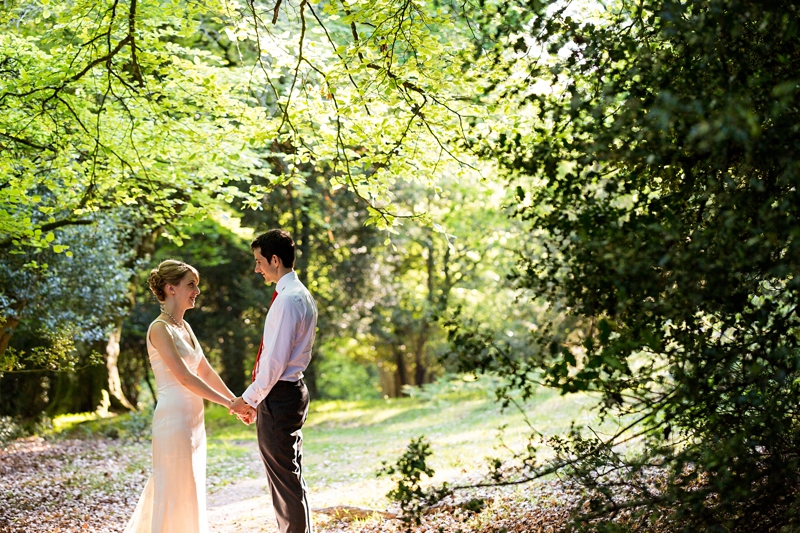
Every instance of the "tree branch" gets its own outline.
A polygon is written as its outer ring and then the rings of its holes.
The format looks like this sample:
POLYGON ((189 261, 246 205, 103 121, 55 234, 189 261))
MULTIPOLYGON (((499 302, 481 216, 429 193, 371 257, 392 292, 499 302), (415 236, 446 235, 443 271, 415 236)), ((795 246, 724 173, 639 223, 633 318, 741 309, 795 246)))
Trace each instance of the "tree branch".
POLYGON ((108 53, 95 59, 85 66, 82 70, 63 81, 61 85, 54 88, 54 92, 42 101, 42 106, 52 99, 57 97, 60 92, 66 88, 69 84, 79 80, 95 67, 99 64, 109 61, 123 48, 132 41, 132 35, 127 35, 108 53))
POLYGON ((277 0, 273 10, 272 24, 275 25, 277 22, 279 14, 279 12, 282 2, 282 0, 277 0))
POLYGON ((140 89, 145 86, 144 80, 138 63, 136 53, 135 30, 135 20, 137 5, 137 0, 131 0, 131 4, 128 17, 128 36, 130 39, 131 57, 133 77, 138 82, 140 89))
POLYGON ((76 225, 91 225, 97 222, 93 220, 83 219, 73 220, 67 219, 42 225, 39 229, 43 232, 49 231, 55 229, 65 226, 76 225))
POLYGON ((299 6, 300 10, 301 27, 301 31, 298 46, 298 59, 294 70, 294 74, 287 98, 281 123, 277 131, 280 132, 284 124, 289 120, 288 115, 289 108, 294 88, 295 88, 299 75, 299 69, 301 64, 304 60, 303 51, 303 47, 307 26, 306 27, 305 8, 307 4, 307 0, 302 0, 299 6))
POLYGON ((45 150, 56 152, 56 149, 51 145, 40 145, 31 141, 4 133, 0 131, 0 136, 8 139, 16 143, 21 144, 33 148, 44 151, 45 150))
MULTIPOLYGON (((96 221, 81 219, 76 220, 70 219, 57 221, 42 225, 38 228, 34 228, 34 231, 39 230, 42 232, 46 232, 55 229, 66 226, 75 225, 92 225, 96 221)), ((8 248, 13 244, 14 238, 10 238, 0 242, 0 249, 4 249, 8 248)))

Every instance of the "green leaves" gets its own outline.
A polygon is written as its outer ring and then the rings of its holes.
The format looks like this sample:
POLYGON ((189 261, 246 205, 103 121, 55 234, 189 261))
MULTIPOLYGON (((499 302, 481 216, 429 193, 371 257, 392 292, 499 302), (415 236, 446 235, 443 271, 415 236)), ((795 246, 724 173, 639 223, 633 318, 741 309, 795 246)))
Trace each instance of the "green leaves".
POLYGON ((409 527, 413 522, 418 526, 421 522, 421 512, 429 504, 429 500, 441 499, 447 491, 447 486, 443 487, 434 495, 426 493, 421 486, 424 477, 431 478, 434 474, 434 470, 427 464, 427 460, 431 453, 431 447, 423 435, 422 436, 412 440, 406 450, 394 466, 385 464, 377 475, 397 476, 397 486, 386 495, 389 499, 399 504, 402 512, 401 518, 409 527))
MULTIPOLYGON (((622 437, 611 438, 573 471, 589 491, 647 514, 657 509, 697 530, 720 526, 732 530, 754 528, 749 507, 754 500, 778 518, 759 521, 761 529, 787 523, 795 511, 792 493, 800 484, 791 455, 800 439, 796 417, 780 406, 799 402, 784 355, 799 352, 800 321, 793 305, 800 297, 792 280, 800 269, 800 219, 798 189, 800 166, 796 70, 787 66, 800 64, 800 18, 793 2, 709 1, 688 3, 651 1, 591 12, 551 10, 546 16, 532 18, 526 38, 547 53, 531 56, 488 54, 507 82, 487 83, 486 97, 501 116, 514 114, 515 121, 494 120, 491 135, 475 129, 476 143, 495 156, 516 188, 516 214, 540 246, 522 247, 517 287, 567 309, 583 327, 568 337, 555 327, 534 333, 526 366, 496 339, 456 337, 478 365, 512 375, 523 385, 538 375, 563 391, 596 390, 602 395, 604 412, 636 418, 647 450, 621 458, 609 453, 622 437), (635 488, 637 476, 653 464, 662 464, 669 479, 657 498, 635 488), (535 91, 533 73, 544 73, 547 90, 535 91), (602 471, 625 471, 621 478, 603 477, 602 471), (718 498, 714 509, 707 508, 708 497, 718 498), (680 446, 668 439, 678 433, 680 446)), ((613 509, 595 506, 600 527, 612 521, 613 509)), ((498 27, 500 43, 515 44, 519 35, 498 27)), ((578 438, 570 452, 586 451, 578 438)))

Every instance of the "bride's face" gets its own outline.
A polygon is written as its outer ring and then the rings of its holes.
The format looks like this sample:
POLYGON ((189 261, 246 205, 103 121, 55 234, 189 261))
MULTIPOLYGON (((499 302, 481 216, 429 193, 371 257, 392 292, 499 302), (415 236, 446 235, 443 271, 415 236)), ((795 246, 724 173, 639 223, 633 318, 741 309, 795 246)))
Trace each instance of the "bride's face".
POLYGON ((191 271, 186 273, 177 285, 171 285, 170 295, 175 299, 177 305, 186 309, 195 307, 196 298, 200 293, 198 277, 191 271))

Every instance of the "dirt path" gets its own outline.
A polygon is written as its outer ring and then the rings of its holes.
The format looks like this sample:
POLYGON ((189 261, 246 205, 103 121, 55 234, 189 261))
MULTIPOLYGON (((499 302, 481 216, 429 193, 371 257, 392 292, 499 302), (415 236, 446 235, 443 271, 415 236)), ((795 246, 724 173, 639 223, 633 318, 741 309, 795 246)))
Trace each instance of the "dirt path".
MULTIPOLYGON (((255 442, 240 442, 239 444, 248 448, 248 455, 245 460, 249 471, 258 477, 237 481, 217 489, 208 494, 207 503, 209 527, 211 533, 278 533, 272 502, 261 459, 255 442)), ((312 487, 310 497, 312 509, 312 519, 318 528, 330 520, 330 515, 316 512, 320 509, 334 507, 341 504, 342 493, 334 487, 312 487)))
POLYGON ((208 517, 210 531, 217 533, 242 533, 246 532, 277 533, 271 498, 267 493, 266 479, 247 479, 227 486, 208 496, 208 517))
MULTIPOLYGON (((28 438, 0 450, 0 533, 62 533, 73 532, 120 533, 135 506, 138 495, 149 474, 149 469, 136 467, 132 473, 129 467, 132 462, 145 464, 149 462, 150 449, 148 444, 124 445, 113 441, 98 439, 49 442, 40 438, 28 438)), ((255 476, 211 490, 207 497, 208 519, 211 533, 277 533, 274 512, 256 443, 252 443, 245 459, 247 470, 255 476)), ((329 500, 337 496, 328 491, 317 495, 329 500)), ((315 523, 322 525, 328 516, 314 516, 315 523)))
MULTIPOLYGON (((31 437, 0 450, 0 533, 121 533, 132 512, 141 489, 149 475, 150 446, 146 443, 126 444, 103 439, 51 441, 31 437)), ((453 505, 441 508, 439 512, 426 516, 417 531, 433 531, 475 533, 504 530, 509 533, 550 532, 559 530, 565 517, 560 490, 552 483, 524 489, 528 494, 521 500, 522 493, 508 493, 503 499, 500 491, 487 492, 483 497, 488 504, 482 517, 453 505)), ((246 477, 224 486, 212 486, 207 498, 209 529, 211 533, 278 533, 270 495, 255 442, 238 444, 246 446, 248 452, 242 460, 246 477)), ((329 485, 310 486, 310 501, 315 529, 323 533, 389 533, 403 530, 400 521, 376 517, 365 521, 336 521, 329 511, 354 506, 359 508, 378 492, 375 479, 358 479, 347 483, 332 480, 329 485)))
POLYGON ((221 488, 209 494, 207 502, 209 526, 210 531, 216 533, 242 533, 246 532, 261 533, 277 533, 273 507, 261 461, 254 443, 246 462, 252 471, 258 473, 259 477, 237 481, 221 488))

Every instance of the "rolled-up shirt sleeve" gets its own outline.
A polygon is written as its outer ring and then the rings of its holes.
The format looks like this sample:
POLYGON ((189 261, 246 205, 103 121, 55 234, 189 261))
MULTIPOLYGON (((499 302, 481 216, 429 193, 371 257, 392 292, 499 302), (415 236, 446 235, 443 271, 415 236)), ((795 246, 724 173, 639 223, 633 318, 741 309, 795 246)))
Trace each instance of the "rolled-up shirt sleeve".
POLYGON ((291 358, 296 328, 300 318, 300 311, 289 296, 283 298, 279 295, 268 312, 263 335, 264 344, 254 382, 247 389, 242 395, 243 401, 255 408, 266 397, 283 374, 291 358))

